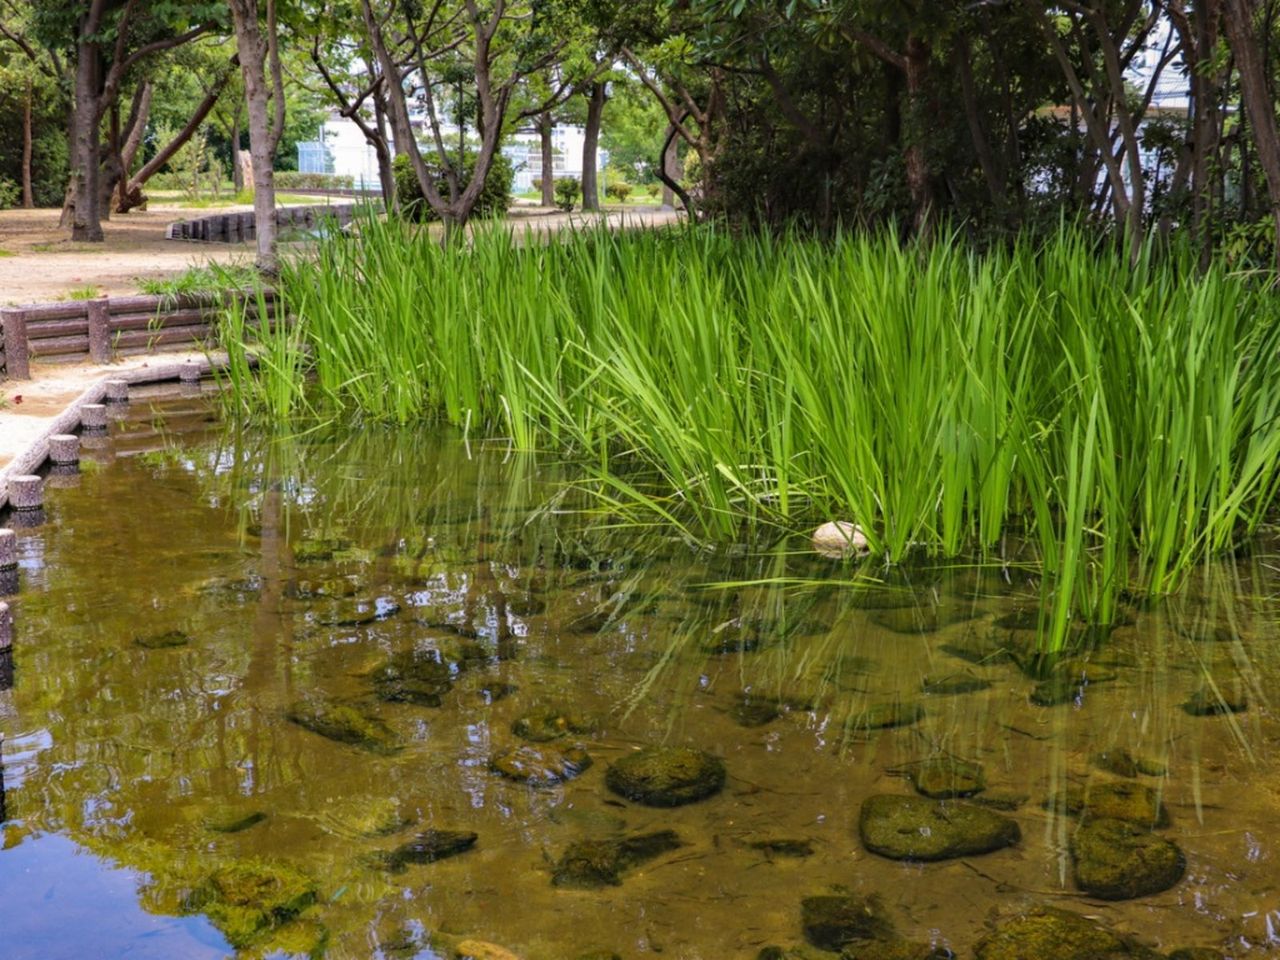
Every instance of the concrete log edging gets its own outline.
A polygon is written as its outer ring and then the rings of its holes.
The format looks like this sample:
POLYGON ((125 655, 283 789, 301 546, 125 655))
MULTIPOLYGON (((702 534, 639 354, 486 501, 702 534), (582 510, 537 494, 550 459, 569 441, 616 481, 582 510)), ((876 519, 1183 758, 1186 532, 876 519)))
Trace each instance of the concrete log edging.
POLYGON ((165 363, 156 363, 130 370, 113 370, 96 379, 77 397, 69 402, 60 414, 50 420, 37 437, 0 469, 0 509, 10 506, 9 481, 12 477, 34 474, 49 457, 51 439, 57 435, 74 433, 80 426, 83 407, 102 403, 109 380, 124 380, 132 385, 178 380, 186 364, 191 364, 203 374, 226 366, 226 358, 216 357, 184 358, 165 363))

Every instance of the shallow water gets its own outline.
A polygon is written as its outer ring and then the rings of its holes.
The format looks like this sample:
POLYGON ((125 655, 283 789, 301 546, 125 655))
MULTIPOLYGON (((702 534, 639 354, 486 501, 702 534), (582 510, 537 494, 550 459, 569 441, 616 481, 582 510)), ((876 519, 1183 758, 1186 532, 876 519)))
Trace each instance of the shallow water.
POLYGON ((1053 707, 1033 704, 1029 661, 973 665, 948 652, 994 635, 1019 648, 1033 633, 1008 628, 1037 607, 1034 572, 957 566, 890 573, 910 588, 872 593, 850 589, 847 567, 811 557, 800 540, 699 552, 660 531, 635 532, 583 509, 570 467, 525 460, 443 431, 359 431, 280 444, 219 429, 207 399, 135 403, 78 478, 55 478, 44 524, 20 530, 21 583, 11 685, 0 693, 6 811, 0 878, 0 916, 4 957, 216 956, 232 950, 191 899, 210 872, 240 862, 283 865, 311 879, 317 902, 253 941, 244 954, 435 958, 460 937, 496 943, 529 960, 565 960, 600 948, 630 957, 751 958, 765 944, 801 944, 800 899, 834 890, 878 894, 900 932, 968 954, 994 919, 1035 904, 1063 905, 1160 947, 1217 946, 1232 956, 1266 956, 1280 950, 1280 787, 1271 699, 1280 670, 1276 544, 1201 570, 1183 597, 1138 611, 1087 652, 1085 670, 1100 678, 1053 707), (866 852, 857 832, 860 804, 873 793, 912 794, 902 765, 943 754, 982 764, 988 794, 1017 794, 1022 841, 1007 850, 935 863, 903 863, 866 852), (1043 807, 1065 785, 1126 780, 1160 790, 1188 871, 1169 891, 1119 903, 1092 900, 1075 889, 1068 843, 1077 822, 1043 807), (650 808, 619 798, 604 783, 608 766, 640 745, 691 745, 723 757, 729 778, 719 795, 675 809, 650 808), (554 787, 531 787, 496 776, 489 758, 522 742, 511 729, 521 715, 548 706, 590 722, 560 742, 581 744, 595 761, 581 776, 554 787), (572 841, 669 829, 683 842, 598 891, 553 886, 553 866, 572 841), (437 649, 452 671, 438 706, 378 700, 376 677, 391 656, 437 649), (383 723, 396 748, 379 753, 325 737, 287 719, 301 699, 350 705, 383 723), (390 870, 387 854, 427 828, 476 832, 475 847, 448 859, 390 870), (1194 716, 1183 706, 1209 675, 1223 695, 1248 699, 1244 712, 1194 716), (893 702, 923 706, 923 717, 903 727, 869 730, 863 710, 893 702), (777 716, 756 727, 740 724, 743 691, 781 701, 777 716), (924 676, 988 680, 969 693, 923 694, 924 676), (1097 764, 1125 749, 1147 769, 1129 780, 1097 764), (760 841, 806 841, 809 856, 758 849, 760 841))

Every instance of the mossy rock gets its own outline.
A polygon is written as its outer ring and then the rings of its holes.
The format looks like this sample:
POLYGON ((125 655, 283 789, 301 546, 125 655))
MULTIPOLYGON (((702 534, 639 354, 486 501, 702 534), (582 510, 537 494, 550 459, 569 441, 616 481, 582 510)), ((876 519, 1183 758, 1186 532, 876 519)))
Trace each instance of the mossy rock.
POLYGON ((317 900, 317 887, 311 879, 287 867, 254 862, 242 862, 215 869, 197 884, 183 902, 185 912, 204 913, 236 949, 248 947, 260 940, 274 928, 293 919, 317 900))
POLYGON ((942 607, 928 605, 919 607, 911 606, 877 611, 871 618, 871 622, 877 626, 898 634, 913 635, 933 633, 954 624, 973 620, 982 615, 980 611, 967 607, 952 606, 942 607))
POLYGON ((628 837, 577 841, 569 845, 553 869, 552 885, 580 889, 597 889, 621 884, 623 873, 668 852, 676 850, 685 844, 672 829, 628 837))
POLYGON ((847 594, 850 606, 856 609, 881 611, 918 608, 927 602, 927 598, 909 586, 887 585, 864 585, 856 587, 847 594))
POLYGON ((1078 658, 1059 659, 1034 657, 1020 663, 1024 672, 1033 677, 1041 677, 1028 698, 1033 704, 1041 706, 1055 706, 1067 703, 1080 703, 1089 686, 1113 681, 1117 676, 1114 671, 1078 658))
POLYGON ((286 596, 292 599, 306 601, 333 599, 347 599, 355 596, 362 591, 362 584, 355 579, 347 577, 335 577, 329 579, 313 581, 307 580, 298 581, 286 589, 286 596))
POLYGON ((1114 748, 1093 754, 1090 759, 1091 763, 1098 768, 1125 778, 1136 778, 1139 772, 1138 765, 1130 752, 1124 748, 1114 748))
POLYGON ((754 728, 766 725, 781 716, 784 711, 784 704, 777 698, 744 692, 738 697, 729 713, 732 718, 738 725, 749 728, 754 728))
POLYGON ((533 742, 548 742, 565 737, 570 734, 583 735, 595 733, 599 725, 592 719, 570 710, 551 707, 531 711, 516 719, 512 725, 512 732, 520 738, 533 742))
POLYGON ((759 837, 746 840, 745 844, 748 848, 763 853, 768 857, 804 858, 814 854, 812 841, 802 838, 779 837, 759 837))
POLYGON ((332 607, 325 610, 317 616, 317 622, 324 626, 340 627, 347 628, 365 626, 384 621, 398 614, 401 608, 397 603, 385 598, 337 600, 332 607))
POLYGON ((577 956, 576 960, 622 960, 620 955, 610 950, 594 950, 577 956))
POLYGON ((458 942, 454 948, 453 955, 456 960, 521 960, 516 954, 500 945, 469 938, 458 942))
POLYGON ((961 695, 986 690, 992 686, 991 681, 968 671, 930 674, 922 678, 921 689, 923 693, 932 696, 942 696, 961 695))
POLYGON ((298 565, 308 565, 327 562, 334 558, 334 554, 350 547, 350 542, 336 538, 305 538, 294 545, 293 552, 294 562, 298 565))
POLYGON ((440 707, 444 697, 452 688, 454 677, 451 667, 443 661, 439 653, 433 650, 423 651, 414 650, 400 653, 376 669, 371 676, 375 695, 381 700, 388 702, 409 703, 419 706, 440 707))
POLYGON ((510 682, 493 681, 481 684, 475 691, 487 705, 496 703, 509 697, 519 691, 519 686, 510 682))
POLYGON ((765 645, 765 641, 760 631, 751 625, 742 627, 730 627, 713 634, 711 638, 700 645, 701 652, 710 655, 723 655, 759 652, 765 645))
POLYGON ((135 645, 148 650, 154 650, 181 647, 190 644, 192 638, 184 632, 176 630, 171 630, 149 635, 135 637, 133 641, 135 645))
POLYGON ((541 746, 525 744, 495 754, 490 761, 490 768, 505 778, 537 787, 552 786, 574 778, 589 768, 593 761, 585 749, 577 746, 560 746, 552 744, 541 746))
POLYGON ((644 805, 658 807, 675 807, 700 800, 719 792, 726 782, 726 770, 722 760, 704 751, 683 747, 649 747, 621 758, 610 766, 606 774, 606 786, 615 793, 644 805))
POLYGON ((384 837, 398 832, 410 826, 413 821, 402 813, 399 799, 393 796, 381 795, 356 795, 328 801, 315 819, 325 831, 335 836, 348 839, 384 837))
POLYGON ((1030 799, 1029 795, 1004 791, 985 791, 981 794, 970 797, 968 802, 992 809, 1008 812, 1018 809, 1030 799))
POLYGON ((1091 819, 1081 825, 1071 838, 1071 851, 1075 866, 1076 885, 1089 895, 1106 900, 1127 900, 1164 891, 1178 883, 1185 873, 1185 858, 1176 844, 1147 830, 1121 820, 1091 819))
POLYGON ((801 902, 801 920, 804 936, 811 945, 824 950, 839 951, 846 945, 856 941, 889 939, 895 936, 894 926, 886 914, 878 897, 874 895, 865 897, 848 895, 822 895, 804 898, 801 902))
POLYGON ((1161 960, 1160 955, 1129 938, 1111 931, 1100 924, 1077 914, 1052 908, 1040 908, 1005 921, 975 945, 974 960, 1161 960))
POLYGON ((925 714, 925 710, 919 703, 911 702, 894 701, 875 704, 852 716, 847 723, 847 727, 852 731, 864 730, 885 729, 910 725, 919 721, 925 714))
POLYGON ((410 841, 379 857, 380 864, 391 873, 403 872, 409 865, 425 865, 456 856, 471 849, 479 837, 475 832, 429 829, 418 834, 410 841))
POLYGON ((1167 960, 1227 960, 1226 955, 1217 949, 1201 947, 1180 948, 1168 954, 1167 960))
POLYGON ((990 631, 982 632, 971 630, 958 640, 940 645, 939 650, 963 661, 977 665, 994 665, 1007 663, 1012 660, 1014 647, 1008 642, 1004 634, 990 631))
POLYGON ((946 756, 938 756, 907 764, 892 771, 904 775, 922 796, 934 799, 950 799, 973 796, 985 789, 984 771, 982 765, 946 756))
POLYGON ((220 809, 207 816, 204 821, 205 828, 213 833, 230 834, 242 832, 251 828, 268 819, 268 814, 260 810, 226 809, 220 809))
POLYGON ((1015 821, 991 810, 963 802, 930 800, 920 797, 889 795, 873 795, 863 802, 859 819, 859 832, 863 843, 871 852, 896 860, 936 861, 991 852, 1017 843, 1021 838, 1020 828, 1015 821))
POLYGON ((1095 782, 1084 786, 1072 785, 1051 797, 1046 803, 1046 809, 1084 818, 1093 818, 1121 820, 1151 828, 1166 827, 1169 822, 1168 813, 1155 789, 1141 784, 1125 782, 1095 782))
POLYGON ((897 939, 859 941, 847 945, 841 953, 840 960, 952 960, 956 955, 948 948, 920 942, 897 939))
POLYGON ((333 741, 351 745, 377 754, 388 755, 399 751, 403 746, 401 739, 379 719, 366 715, 352 705, 331 703, 326 701, 302 700, 290 707, 286 714, 288 720, 310 731, 333 741))
POLYGON ((1184 711, 1193 716, 1210 716, 1240 713, 1248 709, 1248 698, 1243 681, 1238 676, 1233 678, 1220 679, 1211 684, 1206 682, 1197 688, 1182 705, 1184 711))

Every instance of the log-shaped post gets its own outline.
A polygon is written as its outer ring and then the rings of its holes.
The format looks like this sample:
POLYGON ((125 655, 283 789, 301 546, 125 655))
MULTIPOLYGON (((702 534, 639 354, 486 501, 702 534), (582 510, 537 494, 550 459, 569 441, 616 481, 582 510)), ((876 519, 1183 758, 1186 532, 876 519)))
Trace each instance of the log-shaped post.
POLYGON ((9 378, 17 380, 30 379, 29 364, 29 347, 27 335, 26 312, 20 309, 6 309, 0 312, 0 327, 3 331, 7 373, 9 378))

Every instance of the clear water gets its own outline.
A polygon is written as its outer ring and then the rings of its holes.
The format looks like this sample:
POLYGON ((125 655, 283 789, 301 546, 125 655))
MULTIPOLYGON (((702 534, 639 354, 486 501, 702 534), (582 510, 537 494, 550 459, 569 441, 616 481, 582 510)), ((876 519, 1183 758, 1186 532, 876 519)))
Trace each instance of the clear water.
POLYGON ((1046 903, 1096 916, 1163 949, 1214 945, 1237 957, 1280 951, 1280 791, 1271 700, 1280 666, 1275 606, 1279 553, 1274 543, 1200 571, 1182 598, 1137 610, 1087 657, 1096 682, 1054 707, 1028 701, 1036 681, 1012 662, 974 666, 943 650, 994 635, 1019 639, 994 621, 1036 607, 1035 571, 956 566, 889 573, 912 586, 889 597, 849 588, 850 568, 813 557, 801 540, 700 552, 661 531, 624 528, 585 508, 572 469, 436 430, 315 435, 285 444, 220 428, 207 398, 134 404, 78 478, 54 478, 45 524, 20 530, 21 578, 12 678, 0 693, 6 811, 0 865, 0 955, 7 957, 204 957, 234 952, 190 898, 210 871, 236 863, 283 865, 311 879, 318 902, 252 942, 244 956, 437 957, 460 938, 488 941, 528 960, 570 960, 593 950, 677 959, 751 957, 765 944, 801 944, 800 898, 834 890, 878 894, 902 933, 968 954, 994 917, 1046 903), (1125 749, 1145 765, 1135 779, 1162 792, 1187 876, 1167 892, 1114 904, 1086 898, 1074 887, 1068 843, 1076 822, 1044 809, 1044 799, 1067 784, 1123 780, 1096 761, 1125 749), (1015 812, 1023 840, 1010 850, 930 864, 899 863, 866 852, 856 830, 861 801, 873 793, 911 794, 900 765, 944 753, 983 764, 988 793, 1025 795, 1015 812), (616 797, 603 782, 610 762, 649 744, 693 745, 723 757, 729 776, 723 793, 689 806, 655 810, 616 797), (595 731, 571 735, 596 761, 581 777, 547 789, 511 782, 489 770, 492 755, 519 742, 511 727, 523 713, 549 706, 593 720, 595 731), (553 886, 552 866, 575 839, 673 829, 684 843, 597 891, 553 886), (394 654, 414 649, 471 657, 437 707, 377 700, 370 678, 394 654), (322 736, 286 719, 304 696, 353 705, 383 722, 403 747, 385 756, 322 736), (384 855, 426 828, 475 831, 475 848, 447 860, 390 871, 384 855), (1242 713, 1192 716, 1182 706, 1206 678, 1249 705, 1242 713), (867 731, 855 720, 869 705, 920 702, 925 715, 909 726, 867 731), (735 713, 744 691, 784 701, 779 717, 744 727, 735 713), (922 677, 968 673, 991 685, 954 696, 921 693, 922 677), (796 858, 752 847, 759 840, 806 840, 812 854, 796 858), (136 640, 182 631, 188 644, 147 649, 136 640))

